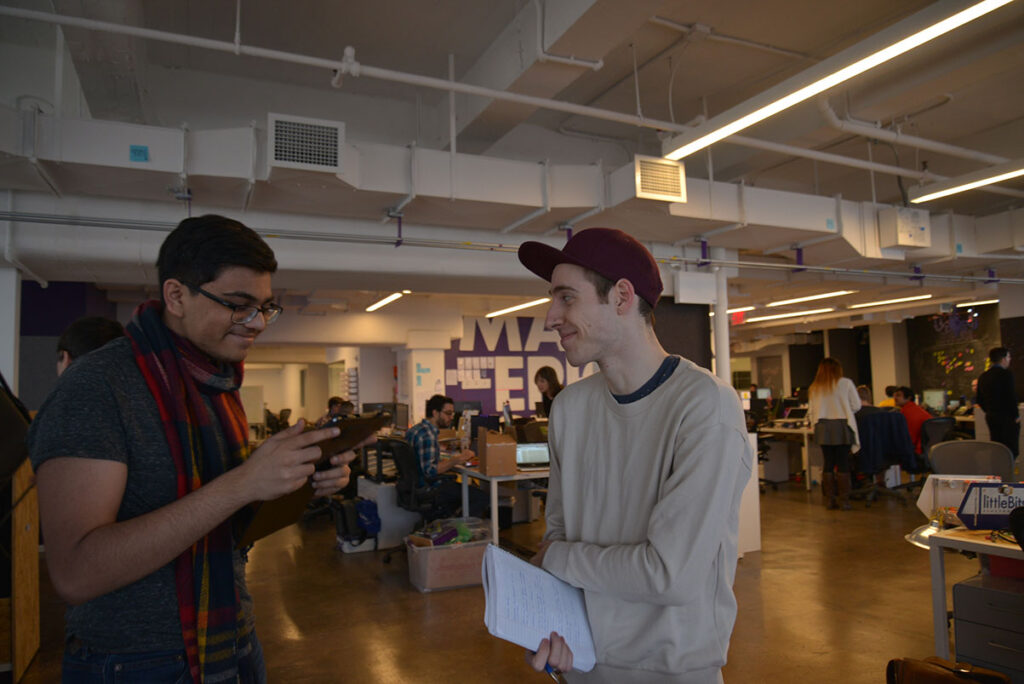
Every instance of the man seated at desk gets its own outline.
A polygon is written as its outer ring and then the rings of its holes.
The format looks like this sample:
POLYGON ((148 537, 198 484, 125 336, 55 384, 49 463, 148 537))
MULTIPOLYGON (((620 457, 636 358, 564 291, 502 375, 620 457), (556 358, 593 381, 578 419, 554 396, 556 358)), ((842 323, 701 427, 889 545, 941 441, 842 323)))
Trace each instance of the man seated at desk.
MULTIPOLYGON (((450 428, 455 414, 453 398, 438 394, 429 398, 426 403, 425 418, 406 432, 406 439, 411 446, 417 459, 419 475, 418 487, 429 487, 433 489, 437 503, 446 510, 455 511, 461 506, 461 486, 451 479, 439 479, 438 476, 474 458, 476 453, 466 448, 442 460, 438 437, 440 430, 450 428)), ((469 487, 470 511, 462 514, 479 517, 489 504, 489 496, 479 488, 469 487)))
POLYGON ((857 411, 855 415, 859 418, 863 416, 884 411, 884 409, 874 405, 871 389, 867 386, 862 384, 857 386, 857 392, 861 402, 861 407, 857 411))
POLYGON ((317 422, 318 427, 325 425, 331 420, 335 418, 351 416, 355 410, 355 406, 353 402, 343 399, 338 396, 332 396, 328 401, 328 411, 317 422))
POLYGON ((893 399, 906 419, 910 435, 916 454, 921 454, 921 431, 923 423, 933 417, 927 411, 915 403, 913 390, 905 385, 896 389, 893 399))

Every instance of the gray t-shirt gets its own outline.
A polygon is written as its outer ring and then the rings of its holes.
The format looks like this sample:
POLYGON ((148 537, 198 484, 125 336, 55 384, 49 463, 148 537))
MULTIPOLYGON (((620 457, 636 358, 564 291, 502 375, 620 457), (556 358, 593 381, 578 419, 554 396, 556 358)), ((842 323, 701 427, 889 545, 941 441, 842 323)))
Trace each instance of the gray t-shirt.
MULTIPOLYGON (((157 406, 135 361, 129 339, 123 337, 75 361, 61 377, 34 420, 27 436, 32 465, 36 469, 49 459, 64 457, 92 458, 116 461, 127 465, 127 482, 116 520, 128 520, 170 504, 176 499, 176 473, 157 406)), ((174 562, 170 563, 136 582, 82 604, 68 607, 65 618, 66 639, 74 637, 99 652, 130 652, 184 649, 174 579, 174 562)), ((235 552, 235 576, 247 622, 252 625, 251 601, 245 586, 244 560, 235 552)))

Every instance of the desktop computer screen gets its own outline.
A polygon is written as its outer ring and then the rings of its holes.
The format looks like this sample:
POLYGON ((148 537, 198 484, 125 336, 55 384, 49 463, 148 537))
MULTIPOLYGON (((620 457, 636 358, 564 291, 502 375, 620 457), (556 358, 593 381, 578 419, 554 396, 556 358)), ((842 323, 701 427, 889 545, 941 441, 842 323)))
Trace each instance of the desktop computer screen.
POLYGON ((771 388, 766 387, 762 388, 760 386, 757 390, 757 394, 756 398, 759 399, 766 400, 771 398, 771 388))
POLYGON ((479 427, 484 427, 489 430, 500 431, 500 415, 488 416, 472 415, 470 418, 470 434, 471 442, 470 447, 474 452, 478 452, 477 447, 477 439, 479 427))
POLYGON ((469 410, 474 411, 478 414, 482 412, 482 402, 478 401, 464 401, 456 400, 454 401, 455 419, 455 424, 458 425, 458 421, 464 411, 469 410))
POLYGON ((395 407, 394 415, 394 423, 395 427, 404 429, 409 427, 410 416, 408 404, 401 403, 397 403, 393 406, 395 407))
POLYGON ((945 389, 925 389, 922 393, 922 403, 925 408, 936 413, 943 413, 946 409, 946 401, 947 395, 945 389))
POLYGON ((386 412, 391 414, 394 420, 396 413, 395 403, 377 403, 362 403, 362 413, 367 414, 374 414, 382 412, 386 412))

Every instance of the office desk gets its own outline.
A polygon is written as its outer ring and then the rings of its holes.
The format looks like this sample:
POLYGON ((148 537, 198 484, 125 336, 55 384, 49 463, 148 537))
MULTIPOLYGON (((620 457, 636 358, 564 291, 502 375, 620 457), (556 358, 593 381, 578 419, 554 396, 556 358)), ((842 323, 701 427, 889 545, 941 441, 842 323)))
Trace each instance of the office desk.
POLYGON ((993 542, 984 538, 991 532, 987 530, 968 530, 962 526, 937 533, 929 537, 932 592, 933 622, 935 653, 938 657, 946 659, 950 657, 945 578, 945 568, 943 554, 945 548, 955 549, 982 554, 995 555, 1024 560, 1024 552, 1016 545, 1004 542, 993 542))
POLYGON ((809 456, 812 445, 811 439, 814 432, 811 427, 792 428, 782 427, 766 426, 758 428, 758 434, 766 436, 780 436, 789 437, 796 436, 801 437, 802 441, 801 453, 802 465, 804 472, 805 486, 808 491, 811 489, 811 477, 809 460, 809 456))
POLYGON ((549 477, 550 470, 546 469, 537 471, 520 471, 513 475, 499 476, 488 476, 476 470, 462 466, 456 466, 454 470, 462 476, 462 501, 463 511, 469 511, 469 479, 471 478, 489 482, 491 509, 491 530, 493 543, 498 545, 498 483, 524 480, 545 479, 549 477))

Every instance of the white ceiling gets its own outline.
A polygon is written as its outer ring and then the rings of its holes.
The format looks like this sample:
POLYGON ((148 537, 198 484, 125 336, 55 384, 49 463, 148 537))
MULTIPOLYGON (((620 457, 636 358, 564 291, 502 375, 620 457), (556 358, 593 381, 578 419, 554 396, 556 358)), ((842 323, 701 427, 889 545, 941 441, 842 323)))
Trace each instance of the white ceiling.
MULTIPOLYGON (((664 121, 686 122, 705 112, 712 117, 934 3, 916 0, 722 2, 718 0, 469 0, 277 1, 3 0, 3 4, 223 41, 235 40, 236 10, 241 44, 335 60, 351 45, 363 65, 446 79, 452 54, 456 80, 664 121), (534 22, 542 5, 548 53, 604 62, 599 70, 536 60, 534 22)), ((370 78, 346 76, 338 89, 325 69, 68 27, 64 36, 91 115, 99 119, 194 129, 234 127, 265 120, 267 111, 346 121, 348 139, 448 150, 447 92, 370 78)), ((1024 157, 1024 1, 1020 0, 827 93, 838 115, 1012 159, 1024 157)), ((458 95, 458 152, 558 164, 600 164, 607 173, 638 154, 661 155, 661 139, 657 130, 535 107, 458 95)), ((827 197, 897 204, 914 181, 736 146, 727 140, 711 149, 714 180, 827 197)), ((980 163, 896 144, 878 143, 828 127, 814 103, 809 101, 742 133, 746 136, 954 177, 981 167, 980 163)), ((496 231, 526 213, 519 206, 418 197, 404 208, 407 224, 493 231, 497 243, 544 233, 590 208, 555 209, 504 237, 496 231)), ((745 269, 730 282, 733 306, 755 304, 843 287, 862 291, 862 299, 895 296, 907 287, 949 296, 951 285, 872 277, 853 289, 827 275, 745 269)), ((255 195, 251 208, 377 221, 402 195, 340 188, 311 204, 304 195, 270 183, 255 195)), ((607 208, 575 226, 614 225, 652 242, 677 243, 722 226, 720 222, 672 217, 663 204, 607 208)), ((807 237, 800 230, 749 226, 710 238, 710 245, 739 251, 739 259, 794 263, 795 252, 775 249, 807 237)), ((930 212, 982 217, 1019 207, 1023 199, 975 190, 929 204, 930 212)), ((864 259, 840 240, 806 247, 807 264, 906 272, 911 264, 864 259)), ((934 273, 976 274, 994 266, 1003 277, 1024 277, 1024 262, 1011 253, 1004 259, 925 260, 925 268, 934 273)), ((39 22, 0 17, 0 42, 49 49, 55 29, 39 22)), ((309 272, 292 278, 292 296, 331 289, 317 300, 360 301, 367 296, 341 291, 309 272)), ((118 194, 88 186, 88 171, 67 165, 57 179, 90 194, 118 194)), ((686 159, 688 176, 708 178, 708 154, 686 159)), ((458 273, 447 273, 437 292, 460 291, 458 273)), ((993 289, 971 285, 955 290, 966 297, 993 289)), ((2 96, 13 106, 15 95, 5 77, 2 96)), ((193 186, 197 201, 215 187, 193 186)), ((1024 178, 1003 186, 1024 191, 1024 178)), ((419 283, 430 289, 426 271, 419 283)))

